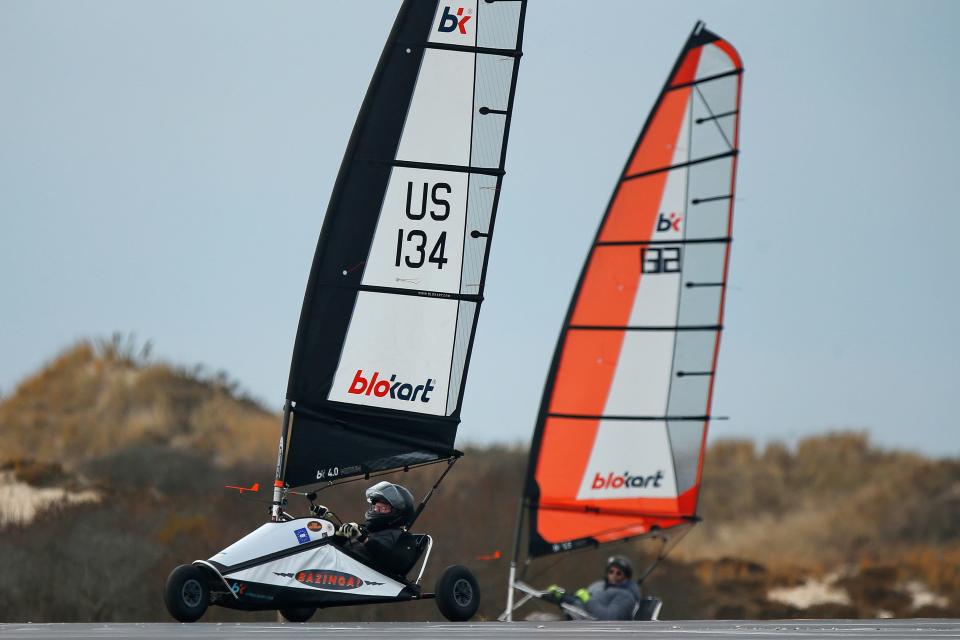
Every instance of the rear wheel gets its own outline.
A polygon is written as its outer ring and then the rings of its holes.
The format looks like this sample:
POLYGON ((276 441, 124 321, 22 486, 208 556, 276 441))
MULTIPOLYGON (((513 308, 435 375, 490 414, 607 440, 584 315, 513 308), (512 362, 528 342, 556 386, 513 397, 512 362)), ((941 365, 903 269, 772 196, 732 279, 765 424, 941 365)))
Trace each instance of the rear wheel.
POLYGON ((169 576, 166 583, 164 598, 167 609, 172 617, 181 622, 193 622, 199 619, 205 612, 209 603, 209 591, 204 574, 200 569, 192 565, 181 565, 174 569, 169 576))
POLYGON ((436 583, 436 603, 442 615, 449 620, 458 622, 469 620, 476 612, 480 603, 480 590, 476 579, 471 571, 466 567, 457 565, 446 568, 436 583))
POLYGON ((310 607, 300 607, 298 608, 288 608, 279 610, 284 619, 290 622, 300 623, 308 621, 316 612, 316 608, 310 607))

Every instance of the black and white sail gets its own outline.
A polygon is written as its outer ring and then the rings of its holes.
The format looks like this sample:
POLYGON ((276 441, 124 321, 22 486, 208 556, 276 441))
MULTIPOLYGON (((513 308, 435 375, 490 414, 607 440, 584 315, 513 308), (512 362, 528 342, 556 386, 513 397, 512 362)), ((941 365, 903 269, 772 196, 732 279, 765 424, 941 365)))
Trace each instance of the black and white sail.
POLYGON ((298 487, 440 460, 455 454, 454 445, 500 191, 521 46, 525 0, 463 0, 453 3, 424 0, 404 1, 362 104, 326 213, 305 294, 288 383, 286 417, 278 465, 278 486, 298 487))

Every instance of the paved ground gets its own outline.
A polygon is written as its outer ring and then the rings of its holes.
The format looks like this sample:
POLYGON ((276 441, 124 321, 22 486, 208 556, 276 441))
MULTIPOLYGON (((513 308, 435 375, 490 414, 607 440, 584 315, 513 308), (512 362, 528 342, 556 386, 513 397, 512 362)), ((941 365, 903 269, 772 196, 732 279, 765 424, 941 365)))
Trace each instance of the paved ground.
POLYGON ((254 624, 91 624, 0 624, 0 639, 136 638, 213 638, 256 637, 261 639, 342 638, 439 639, 443 638, 474 639, 536 639, 559 638, 565 640, 591 639, 633 635, 645 640, 692 638, 703 640, 738 637, 765 638, 802 638, 808 640, 841 638, 845 640, 909 638, 960 638, 960 620, 928 620, 825 621, 700 621, 639 623, 582 622, 547 622, 451 624, 430 623, 254 624))

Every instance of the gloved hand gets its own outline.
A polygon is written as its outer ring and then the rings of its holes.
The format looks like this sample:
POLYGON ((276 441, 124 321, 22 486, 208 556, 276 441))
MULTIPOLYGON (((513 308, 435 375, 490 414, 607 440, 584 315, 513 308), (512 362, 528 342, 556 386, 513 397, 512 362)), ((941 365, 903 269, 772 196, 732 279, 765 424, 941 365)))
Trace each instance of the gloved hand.
POLYGON ((349 522, 341 525, 337 531, 336 535, 347 538, 349 540, 355 540, 361 538, 363 532, 358 524, 353 522, 349 522))
POLYGON ((319 518, 322 517, 328 513, 328 509, 323 505, 311 504, 310 511, 312 515, 319 518))
POLYGON ((565 594, 565 590, 561 587, 555 584, 549 585, 546 590, 547 592, 545 598, 554 602, 558 603, 562 602, 563 598, 565 594))
POLYGON ((582 588, 577 590, 574 594, 575 598, 579 599, 582 604, 586 604, 590 600, 591 596, 586 588, 582 588))

